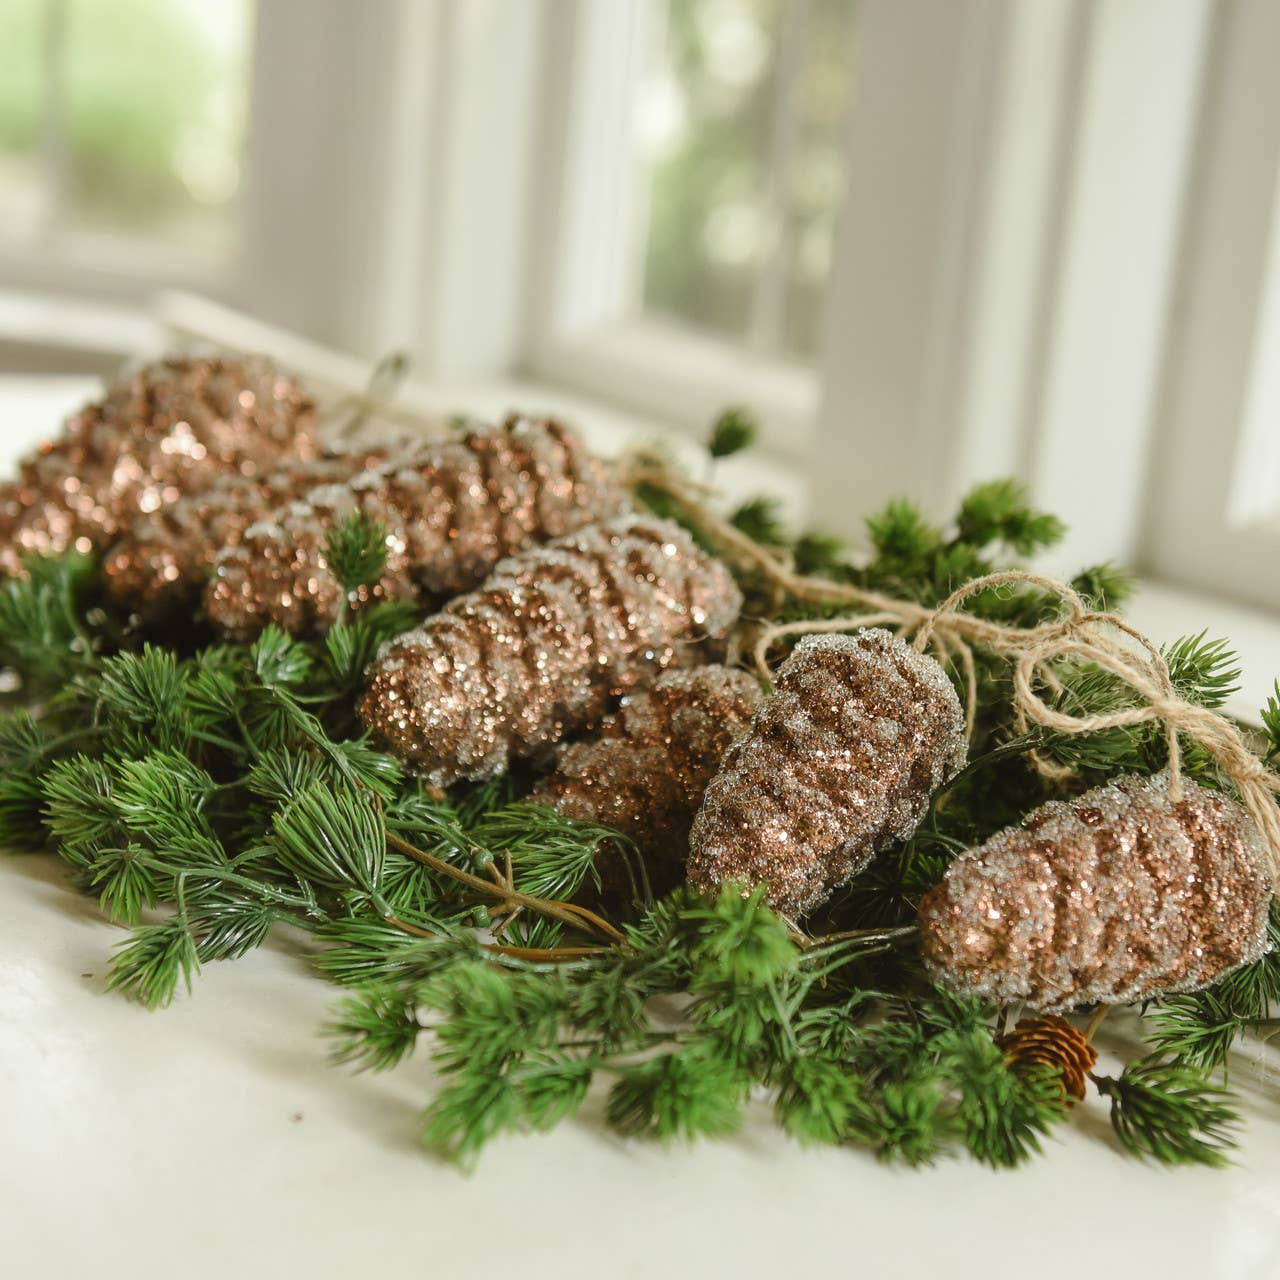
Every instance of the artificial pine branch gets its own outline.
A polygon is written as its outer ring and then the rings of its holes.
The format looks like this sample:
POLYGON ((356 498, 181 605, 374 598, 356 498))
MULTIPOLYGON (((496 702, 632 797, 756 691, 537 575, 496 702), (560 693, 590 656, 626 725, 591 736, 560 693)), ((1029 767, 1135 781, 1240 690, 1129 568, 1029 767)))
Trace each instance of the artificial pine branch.
MULTIPOLYGON (((683 889, 653 901, 636 848, 621 834, 522 803, 533 779, 519 772, 442 792, 426 786, 362 733, 353 711, 365 670, 385 641, 418 620, 403 603, 347 611, 324 638, 300 641, 270 627, 252 644, 208 644, 200 633, 148 638, 102 604, 90 562, 64 556, 0 586, 0 658, 21 684, 0 729, 0 838, 10 845, 50 845, 108 916, 128 929, 108 983, 155 1007, 193 984, 202 965, 247 954, 281 921, 309 930, 320 944, 317 971, 349 991, 333 1021, 335 1056, 355 1065, 388 1070, 426 1042, 445 1083, 425 1109, 427 1147, 467 1165, 500 1133, 543 1130, 573 1115, 596 1081, 607 1090, 606 1120, 622 1133, 681 1140, 730 1132, 753 1091, 768 1098, 779 1123, 800 1142, 853 1145, 913 1165, 958 1149, 999 1167, 1027 1160, 1068 1113, 1053 1069, 1018 1067, 998 1044, 999 1010, 931 989, 914 954, 914 907, 958 853, 1054 793, 1036 760, 1073 764, 1080 781, 1121 768, 1147 773, 1164 766, 1163 743, 1148 725, 1074 738, 1022 733, 1009 714, 1007 667, 979 653, 977 724, 970 766, 937 795, 915 836, 890 848, 799 931, 732 883, 710 898, 683 889), (630 893, 609 895, 595 862, 606 845, 630 870, 630 893), (661 996, 684 1011, 676 1024, 654 1017, 661 996)), ((1159 1056, 1096 1083, 1112 1102, 1117 1134, 1135 1152, 1169 1162, 1220 1160, 1232 1139, 1234 1112, 1209 1077, 1240 1033, 1270 1029, 1280 976, 1275 951, 1204 992, 1167 999, 1146 1010, 1148 1037, 1159 1056)), ((821 534, 790 535, 767 500, 740 508, 737 526, 789 553, 798 569, 935 605, 960 583, 1054 542, 1061 526, 1005 483, 975 489, 946 526, 899 501, 869 520, 869 556, 821 534)), ((1165 651, 1177 691, 1205 706, 1219 706, 1235 678, 1226 647, 1196 636, 1165 651)), ((349 595, 378 577, 385 559, 385 532, 358 519, 332 529, 324 554, 349 595)), ((1062 708, 1097 713, 1127 705, 1128 694, 1102 671, 1063 663, 1054 670, 1062 708)), ((1055 605, 1036 587, 1018 587, 969 601, 975 615, 1007 623, 1037 622, 1055 605)), ((1073 580, 1090 607, 1112 609, 1128 590, 1124 576, 1102 565, 1073 580)), ((780 597, 743 575, 757 616, 821 618, 825 607, 780 597)), ((751 426, 736 412, 716 423, 709 453, 724 458, 748 444, 751 426)), ((1280 756, 1280 686, 1263 714, 1271 757, 1280 756)), ((1187 773, 1217 785, 1210 762, 1188 750, 1187 773)))
POLYGON ((1168 1164, 1202 1164, 1214 1166, 1227 1163, 1237 1144, 1235 1133, 1242 1121, 1225 1091, 1209 1082, 1203 1074, 1186 1063, 1152 1058, 1129 1064, 1119 1077, 1094 1077, 1100 1092, 1112 1100, 1112 1127, 1123 1145, 1134 1154, 1168 1164))

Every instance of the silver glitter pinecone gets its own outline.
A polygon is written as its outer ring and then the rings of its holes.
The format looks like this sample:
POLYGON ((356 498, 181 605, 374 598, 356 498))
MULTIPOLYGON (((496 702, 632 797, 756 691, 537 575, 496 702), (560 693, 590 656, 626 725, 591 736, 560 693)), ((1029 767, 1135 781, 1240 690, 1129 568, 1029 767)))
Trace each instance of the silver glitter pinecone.
POLYGON ((705 890, 730 880, 769 885, 769 900, 776 909, 793 918, 807 914, 865 867, 880 847, 911 834, 923 815, 933 792, 961 768, 966 756, 963 714, 954 689, 940 665, 883 630, 803 638, 778 672, 775 690, 755 715, 750 733, 731 748, 708 790, 692 829, 688 873, 691 884, 705 890))
POLYGON ((370 670, 370 685, 361 709, 366 724, 435 785, 498 776, 514 758, 547 759, 559 740, 599 722, 615 699, 649 683, 703 638, 722 636, 737 618, 742 596, 725 566, 703 554, 678 524, 634 514, 588 528, 501 562, 479 590, 456 599, 418 628, 388 643, 370 670))
POLYGON ((261 357, 170 359, 145 367, 108 387, 104 397, 69 418, 60 436, 42 446, 20 464, 18 480, 0 486, 0 572, 18 573, 24 556, 57 554, 73 548, 86 553, 103 547, 137 519, 155 514, 189 494, 206 488, 225 475, 257 477, 286 457, 308 456, 314 452, 314 406, 299 385, 261 357))
POLYGON ((538 782, 529 798, 576 819, 601 823, 627 834, 654 863, 682 874, 687 852, 690 827, 707 786, 732 742, 746 731, 762 697, 757 679, 741 670, 712 664, 664 672, 650 687, 624 698, 617 713, 606 718, 595 737, 564 744, 557 751, 555 772, 538 782))
POLYGON ((1200 989, 1264 953, 1271 888, 1255 827, 1240 806, 1226 796, 1184 780, 1182 800, 1171 800, 1167 773, 1152 777, 1122 776, 1067 802, 1052 801, 958 858, 919 905, 923 955, 935 980, 951 989, 1004 1002, 1020 1000, 1039 1010, 1059 1011, 1090 1003, 1128 1003, 1160 994, 1200 989))
POLYGON ((250 638, 271 621, 296 634, 329 627, 346 600, 341 585, 330 571, 323 552, 326 535, 333 523, 358 511, 387 526, 390 554, 380 594, 386 597, 443 599, 476 586, 503 557, 626 510, 627 496, 612 482, 602 461, 590 454, 572 433, 555 421, 511 418, 502 427, 473 430, 455 441, 420 443, 343 483, 326 485, 268 515, 246 530, 238 543, 220 552, 204 601, 210 618, 228 637, 250 638))

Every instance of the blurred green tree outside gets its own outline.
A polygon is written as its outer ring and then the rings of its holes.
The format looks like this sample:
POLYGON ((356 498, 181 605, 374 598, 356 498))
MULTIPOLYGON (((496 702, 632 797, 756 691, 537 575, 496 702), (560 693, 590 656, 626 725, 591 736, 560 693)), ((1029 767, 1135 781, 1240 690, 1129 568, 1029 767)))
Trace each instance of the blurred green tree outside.
POLYGON ((0 7, 0 203, 21 198, 21 186, 38 186, 60 228, 104 230, 150 237, 207 237, 236 192, 245 121, 249 4, 244 0, 7 0, 0 7), (54 41, 52 64, 58 87, 53 123, 48 118, 49 39, 54 41))
MULTIPOLYGON (((810 0, 794 78, 793 131, 780 173, 775 136, 781 32, 801 7, 789 0, 650 0, 653 14, 666 19, 640 115, 658 116, 656 135, 640 140, 645 170, 638 306, 738 342, 750 338, 758 283, 785 246, 782 312, 770 353, 808 360, 815 353, 835 221, 843 193, 843 130, 851 89, 856 0, 810 0)), ((247 116, 252 0, 0 0, 0 235, 31 235, 48 229, 115 233, 199 251, 214 248, 236 196, 247 116)))
POLYGON ((643 266, 643 307, 740 341, 747 336, 756 280, 779 245, 784 220, 792 249, 787 266, 780 355, 810 359, 817 347, 825 279, 844 185, 843 132, 851 96, 856 0, 811 0, 795 86, 795 129, 786 171, 776 176, 777 194, 769 196, 775 107, 779 90, 777 54, 782 23, 789 17, 787 0, 671 0, 657 71, 658 112, 667 117, 663 138, 651 149, 643 266))

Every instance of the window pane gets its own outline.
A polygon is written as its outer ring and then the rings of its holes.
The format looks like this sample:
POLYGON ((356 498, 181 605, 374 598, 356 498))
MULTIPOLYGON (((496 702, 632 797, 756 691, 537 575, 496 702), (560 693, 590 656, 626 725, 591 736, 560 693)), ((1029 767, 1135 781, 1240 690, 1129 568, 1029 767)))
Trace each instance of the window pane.
POLYGON ((0 7, 0 224, 7 234, 29 235, 43 219, 44 203, 41 156, 41 128, 43 89, 42 45, 44 0, 6 0, 0 7))
MULTIPOLYGON (((0 197, 8 203, 20 189, 39 190, 43 229, 121 234, 202 254, 220 247, 231 228, 230 212, 239 187, 247 101, 251 0, 7 0, 0 23, 0 66, 34 88, 19 99, 7 83, 0 90, 0 141, 27 166, 20 179, 0 184, 0 197)), ((31 233, 29 220, 5 230, 31 233)))
POLYGON ((810 359, 818 343, 823 290, 844 183, 844 126, 850 99, 854 45, 855 0, 670 0, 663 25, 653 32, 651 59, 637 114, 640 150, 646 165, 644 234, 641 247, 642 307, 734 339, 766 354, 810 359))

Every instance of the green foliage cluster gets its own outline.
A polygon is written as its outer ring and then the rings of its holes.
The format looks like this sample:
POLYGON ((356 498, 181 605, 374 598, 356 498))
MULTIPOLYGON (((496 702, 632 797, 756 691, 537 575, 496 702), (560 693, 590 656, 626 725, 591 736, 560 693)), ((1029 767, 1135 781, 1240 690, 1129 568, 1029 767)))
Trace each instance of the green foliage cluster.
POLYGON ((1123 1145, 1134 1154, 1168 1164, 1202 1164, 1214 1166, 1226 1163, 1235 1144, 1234 1133, 1241 1121, 1225 1090, 1207 1081, 1194 1067, 1183 1061, 1151 1058, 1129 1064, 1119 1077, 1102 1077, 1096 1081, 1100 1092, 1112 1100, 1112 1126, 1123 1145))
MULTIPOLYGON (((319 972, 350 991, 329 1028, 337 1060, 380 1070, 402 1063, 425 1036, 442 1084, 425 1110, 423 1142, 465 1166, 497 1135, 550 1128, 578 1110, 593 1085, 605 1090, 606 1121, 621 1134, 680 1140, 731 1132, 751 1105, 769 1105, 786 1131, 803 1143, 843 1143, 914 1165, 956 1150, 998 1167, 1032 1156, 1068 1113, 1056 1073, 1012 1066, 996 1040, 1005 1011, 944 995, 925 979, 913 947, 915 905, 956 854, 1051 794, 1029 753, 1073 764, 1081 787, 1101 773, 1162 768, 1164 744, 1146 725, 1071 740, 1014 731, 999 665, 980 657, 979 724, 972 764, 940 794, 914 837, 890 848, 800 931, 735 885, 708 899, 684 890, 654 901, 637 850, 618 833, 529 805, 521 775, 440 793, 427 788, 365 735, 354 712, 364 669, 382 643, 415 620, 401 604, 349 609, 324 637, 299 641, 271 627, 252 644, 211 643, 194 633, 157 647, 101 605, 91 564, 74 558, 33 563, 30 577, 0 586, 0 657, 22 683, 0 725, 0 842, 55 850, 108 917, 129 931, 110 968, 110 985, 156 1007, 191 985, 203 965, 244 955, 286 920, 316 936, 319 972)), ((1235 1116, 1213 1078, 1238 1034, 1268 1025, 1280 982, 1275 951, 1205 992, 1169 998, 1145 1011, 1153 1055, 1099 1081, 1123 1145, 1162 1162, 1219 1161, 1229 1151, 1235 1116)), ((858 561, 833 538, 788 535, 764 502, 738 512, 738 525, 786 552, 803 569, 936 603, 964 579, 1046 546, 1061 530, 1008 483, 977 488, 944 531, 901 502, 868 521, 872 553, 858 561)), ((1236 674, 1226 646, 1198 635, 1165 651, 1172 677, 1184 697, 1219 706, 1236 674)), ((384 567, 385 531, 358 519, 333 530, 326 553, 352 597, 384 567)), ((1061 666, 1059 699, 1074 711, 1124 706, 1128 693, 1097 668, 1061 666)), ((1034 622, 1056 606, 1043 591, 988 591, 970 606, 985 618, 1034 622)), ((1123 579, 1105 565, 1078 578, 1077 589, 1102 608, 1123 594, 1123 579)), ((749 441, 748 423, 732 413, 718 422, 712 454, 727 457, 749 441)), ((1187 769, 1222 786, 1210 763, 1188 750, 1187 769)), ((1280 708, 1265 711, 1272 755, 1280 742, 1280 708)))
MULTIPOLYGON (((303 642, 270 627, 251 645, 206 644, 185 655, 149 643, 107 648, 114 634, 101 622, 86 564, 75 558, 36 563, 29 579, 7 583, 0 598, 0 650, 24 679, 24 690, 44 696, 39 715, 19 706, 0 721, 0 841, 11 847, 53 846, 109 918, 133 931, 111 965, 109 985, 135 994, 150 1007, 163 1004, 207 962, 238 957, 263 942, 273 924, 284 919, 320 934, 354 920, 401 939, 411 930, 449 936, 473 921, 474 909, 449 878, 388 845, 388 836, 420 844, 445 861, 479 870, 508 860, 515 889, 573 895, 592 874, 596 848, 617 834, 522 804, 513 785, 491 786, 454 798, 430 792, 368 741, 352 710, 363 670, 384 640, 409 625, 414 611, 393 603, 351 613, 321 639, 303 642)), ((374 526, 337 526, 328 545, 330 561, 352 588, 382 573, 385 534, 374 526)), ((535 918, 515 931, 524 945, 551 945, 565 926, 535 918)))
POLYGON ((423 1136, 428 1148, 469 1165, 488 1141, 503 1132, 546 1129, 579 1108, 594 1078, 607 1078, 606 1121, 621 1134, 673 1139, 720 1136, 737 1128, 753 1095, 767 1095, 783 1128, 804 1143, 851 1143, 915 1165, 958 1145, 994 1166, 1011 1165, 1039 1148, 1041 1138, 1067 1114, 1061 1089, 1051 1073, 1011 1069, 993 1038, 988 1008, 934 993, 914 999, 891 996, 868 986, 867 962, 904 940, 899 930, 802 947, 764 904, 761 889, 746 895, 730 884, 711 901, 678 891, 628 929, 626 947, 558 966, 493 965, 447 941, 417 944, 421 964, 359 983, 330 1028, 337 1058, 380 1070, 398 1063, 429 1029, 434 1061, 446 1083, 425 1112, 423 1136), (651 1012, 653 998, 687 992, 687 1005, 675 1029, 651 1012))

